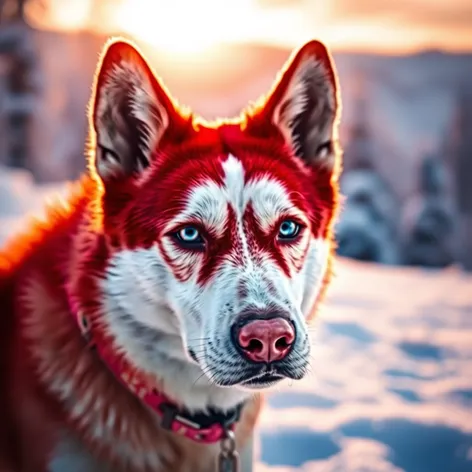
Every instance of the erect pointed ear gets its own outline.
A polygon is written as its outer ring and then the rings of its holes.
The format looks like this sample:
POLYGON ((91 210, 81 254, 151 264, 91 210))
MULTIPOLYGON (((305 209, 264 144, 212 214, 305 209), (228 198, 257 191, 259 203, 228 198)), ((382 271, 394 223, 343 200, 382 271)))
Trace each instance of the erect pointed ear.
POLYGON ((103 180, 115 176, 129 175, 140 172, 150 164, 152 156, 164 134, 171 124, 176 125, 182 118, 172 100, 139 51, 130 43, 123 40, 117 40, 106 45, 98 66, 92 100, 90 123, 96 135, 95 166, 97 173, 103 180))
POLYGON ((287 144, 292 150, 296 156, 304 160, 307 164, 321 166, 329 171, 334 169, 337 151, 337 121, 340 108, 337 77, 333 61, 326 47, 321 42, 313 40, 307 43, 297 51, 293 55, 287 62, 266 101, 255 118, 268 122, 279 130, 287 144))

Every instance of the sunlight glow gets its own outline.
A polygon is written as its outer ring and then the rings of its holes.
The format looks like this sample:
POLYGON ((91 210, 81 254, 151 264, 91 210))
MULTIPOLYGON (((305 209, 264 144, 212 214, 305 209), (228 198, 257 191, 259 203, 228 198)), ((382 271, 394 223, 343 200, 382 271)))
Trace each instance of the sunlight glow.
POLYGON ((82 27, 87 21, 89 16, 91 5, 91 0, 71 1, 68 3, 67 8, 64 8, 64 0, 49 0, 48 6, 50 17, 49 21, 54 25, 62 29, 74 29, 82 27))
POLYGON ((229 2, 221 0, 174 0, 170 2, 166 0, 127 0, 121 5, 116 14, 115 20, 118 27, 138 40, 147 42, 167 52, 179 54, 189 54, 200 53, 215 47, 223 42, 234 40, 236 36, 244 35, 244 26, 254 14, 255 4, 254 0, 239 0, 235 2, 229 2), (233 27, 228 27, 228 19, 233 27), (239 30, 234 31, 236 25, 239 30))
POLYGON ((257 0, 43 0, 46 10, 34 8, 37 2, 31 2, 28 8, 34 27, 72 31, 89 29, 104 34, 124 34, 178 59, 208 58, 207 52, 222 51, 223 43, 261 43, 288 48, 298 47, 309 39, 319 38, 335 49, 391 52, 412 50, 423 47, 440 47, 453 50, 470 50, 472 43, 469 24, 465 17, 470 0, 451 0, 451 9, 457 8, 457 13, 454 17, 446 15, 444 23, 438 20, 438 11, 448 11, 441 0, 419 0, 417 5, 407 3, 393 9, 396 13, 389 16, 383 8, 376 9, 374 0, 366 0, 359 14, 355 8, 344 10, 341 3, 330 0, 265 1, 257 0), (372 1, 372 12, 367 6, 372 1))

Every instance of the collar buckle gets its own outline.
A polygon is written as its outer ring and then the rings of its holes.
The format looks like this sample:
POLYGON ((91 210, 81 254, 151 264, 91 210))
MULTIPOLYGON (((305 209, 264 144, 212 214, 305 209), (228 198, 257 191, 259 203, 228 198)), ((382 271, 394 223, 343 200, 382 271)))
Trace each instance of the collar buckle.
POLYGON ((162 416, 161 425, 164 429, 168 430, 172 430, 173 425, 175 420, 177 421, 185 426, 189 427, 195 430, 199 430, 202 429, 198 423, 194 422, 189 419, 184 417, 179 414, 179 409, 174 405, 170 403, 164 403, 159 406, 163 414, 162 416))
POLYGON ((172 430, 172 426, 174 422, 178 416, 178 410, 176 406, 169 403, 162 403, 159 407, 162 412, 162 416, 161 425, 164 429, 168 430, 172 430))

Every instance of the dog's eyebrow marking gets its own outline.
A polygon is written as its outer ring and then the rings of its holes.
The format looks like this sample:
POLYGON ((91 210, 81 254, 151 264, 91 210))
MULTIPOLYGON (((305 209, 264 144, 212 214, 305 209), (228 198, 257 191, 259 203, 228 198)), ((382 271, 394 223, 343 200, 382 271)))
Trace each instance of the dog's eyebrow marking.
POLYGON ((207 228, 214 231, 218 237, 223 235, 227 223, 228 213, 226 199, 224 193, 224 189, 215 182, 211 180, 207 180, 191 189, 187 198, 187 203, 183 211, 179 213, 177 217, 170 221, 168 225, 169 229, 181 223, 183 224, 191 220, 199 222, 207 228))
POLYGON ((251 181, 246 185, 245 200, 245 205, 251 203, 256 218, 258 219, 263 231, 269 231, 282 215, 289 217, 296 217, 308 225, 307 219, 303 211, 299 208, 291 201, 289 193, 282 183, 268 177, 262 177, 251 181))

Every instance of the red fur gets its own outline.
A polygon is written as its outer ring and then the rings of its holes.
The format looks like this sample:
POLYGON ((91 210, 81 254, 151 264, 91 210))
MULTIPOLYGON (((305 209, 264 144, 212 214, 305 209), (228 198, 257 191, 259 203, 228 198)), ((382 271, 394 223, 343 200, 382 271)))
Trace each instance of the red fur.
MULTIPOLYGON (((166 443, 164 457, 176 472, 182 451, 189 449, 153 425, 147 411, 135 396, 120 385, 86 347, 71 313, 71 309, 83 309, 99 327, 102 295, 94 274, 102 275, 112 254, 122 248, 147 248, 159 241, 163 230, 183 206, 191 187, 206 180, 221 182, 223 178, 221 163, 231 153, 243 163, 246 180, 267 175, 280 182, 294 195, 294 201, 308 216, 313 237, 331 240, 333 220, 338 201, 338 188, 333 173, 319 167, 309 166, 295 157, 267 116, 281 92, 276 91, 265 105, 258 107, 234 122, 207 124, 194 120, 192 116, 178 113, 172 116, 173 124, 161 139, 150 166, 143 175, 116 176, 102 183, 93 169, 73 186, 71 195, 64 204, 58 202, 50 207, 45 221, 31 223, 27 232, 12 238, 0 253, 0 471, 43 472, 60 438, 60 432, 66 424, 96 454, 125 470, 149 470, 127 468, 105 443, 100 443, 80 420, 70 416, 70 408, 48 388, 52 379, 41 370, 36 354, 37 350, 56 352, 61 360, 61 374, 66 373, 74 380, 75 398, 81 399, 90 388, 96 397, 107 400, 101 414, 105 420, 111 407, 119 417, 115 426, 117 438, 134 446, 136 453, 166 443), (134 424, 126 433, 118 433, 121 423, 131 416, 134 424), (33 317, 38 326, 33 337, 27 326, 33 317), (25 293, 30 297, 33 308, 24 300, 25 293), (81 362, 88 368, 81 370, 77 367, 81 362)), ((234 222, 229 222, 224 235, 209 234, 213 250, 206 257, 198 275, 201 284, 207 283, 215 272, 222 257, 235 249, 231 236, 234 222)), ((288 274, 288 267, 280 247, 270 242, 258 226, 249 209, 244 220, 253 233, 251 244, 263 247, 288 274)), ((175 107, 166 91, 156 81, 157 93, 167 109, 175 107)), ((167 261, 182 280, 188 276, 188 271, 167 257, 167 261)), ((98 75, 95 90, 100 87, 102 78, 98 75)), ((249 418, 241 428, 254 424, 249 418)), ((117 50, 105 59, 110 62, 117 50)), ((108 340, 111 350, 114 341, 108 340)), ((102 67, 110 66, 103 60, 102 67)))
MULTIPOLYGON (((262 176, 268 176, 280 182, 294 195, 292 199, 310 218, 313 237, 330 239, 330 226, 337 203, 337 190, 328 173, 321 170, 316 171, 301 164, 284 149, 278 139, 270 140, 249 137, 239 124, 221 124, 217 129, 200 126, 197 134, 194 130, 184 144, 163 149, 156 157, 155 163, 144 180, 135 185, 122 185, 121 181, 115 182, 103 200, 107 232, 117 246, 129 248, 149 247, 157 241, 170 220, 181 211, 192 188, 207 180, 221 183, 223 177, 220 163, 226 159, 229 153, 238 157, 244 166, 246 181, 262 176), (118 215, 115 219, 107 215, 118 215), (173 157, 166 160, 166 155, 173 157)), ((215 263, 224 253, 234 249, 230 236, 226 235, 218 241, 212 241, 212 251, 204 262, 200 277, 201 282, 207 281, 218 268, 215 263)), ((284 266, 280 248, 273 247, 270 254, 284 266)), ((262 235, 256 243, 267 249, 267 242, 262 235)), ((255 228, 247 212, 248 226, 255 228)), ((174 266, 176 275, 182 270, 174 266)), ((226 233, 231 234, 231 224, 226 233)))

